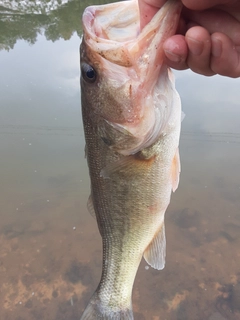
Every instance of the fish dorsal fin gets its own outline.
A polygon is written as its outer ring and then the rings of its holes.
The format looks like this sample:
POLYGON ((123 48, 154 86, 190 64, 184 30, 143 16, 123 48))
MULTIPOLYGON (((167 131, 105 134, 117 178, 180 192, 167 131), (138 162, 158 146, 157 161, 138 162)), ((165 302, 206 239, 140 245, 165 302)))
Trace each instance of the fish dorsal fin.
POLYGON ((162 270, 163 269, 165 265, 166 247, 165 227, 164 222, 163 222, 159 230, 155 235, 153 239, 146 249, 144 253, 144 258, 149 265, 153 268, 158 270, 162 270))
POLYGON ((90 195, 87 202, 87 206, 88 210, 93 217, 96 218, 96 216, 94 208, 92 199, 92 195, 90 193, 90 195))
POLYGON ((180 163, 179 148, 177 148, 175 155, 172 162, 171 174, 172 176, 172 189, 174 193, 178 187, 179 183, 180 173, 181 170, 180 163))

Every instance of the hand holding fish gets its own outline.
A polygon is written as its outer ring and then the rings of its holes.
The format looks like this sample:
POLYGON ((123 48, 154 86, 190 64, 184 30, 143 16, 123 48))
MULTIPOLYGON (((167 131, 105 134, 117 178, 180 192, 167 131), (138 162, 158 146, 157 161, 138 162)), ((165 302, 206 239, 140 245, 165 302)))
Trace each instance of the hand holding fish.
MULTIPOLYGON (((191 0, 181 0, 184 6, 181 19, 179 26, 179 33, 167 39, 164 44, 165 55, 167 64, 171 67, 178 70, 183 70, 189 68, 195 72, 207 76, 211 76, 217 74, 235 78, 240 76, 240 2, 235 0, 203 0, 199 1, 191 0)), ((141 27, 145 25, 166 1, 164 0, 139 0, 141 27)))

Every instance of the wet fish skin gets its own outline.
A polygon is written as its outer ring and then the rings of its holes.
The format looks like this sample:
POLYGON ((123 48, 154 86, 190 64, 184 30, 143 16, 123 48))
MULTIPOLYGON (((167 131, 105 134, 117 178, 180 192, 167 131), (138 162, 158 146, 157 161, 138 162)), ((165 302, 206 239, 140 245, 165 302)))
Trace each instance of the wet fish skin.
POLYGON ((175 89, 173 77, 163 61, 162 45, 165 39, 175 33, 179 18, 181 6, 178 1, 170 0, 166 4, 139 35, 139 18, 137 1, 120 2, 86 9, 83 16, 84 35, 81 46, 81 89, 82 111, 86 144, 86 153, 91 183, 91 195, 88 202, 89 209, 96 217, 103 244, 103 263, 101 280, 81 319, 124 320, 133 319, 131 296, 135 276, 142 257, 154 268, 163 269, 165 262, 165 238, 164 215, 170 200, 171 192, 176 190, 179 181, 180 165, 178 149, 181 118, 181 106, 180 99, 175 89))

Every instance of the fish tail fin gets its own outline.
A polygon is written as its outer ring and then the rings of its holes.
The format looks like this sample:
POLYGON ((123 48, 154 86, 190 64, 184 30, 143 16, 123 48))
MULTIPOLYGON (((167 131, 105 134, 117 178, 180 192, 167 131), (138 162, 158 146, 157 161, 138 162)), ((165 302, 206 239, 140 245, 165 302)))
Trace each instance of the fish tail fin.
POLYGON ((98 298, 97 294, 94 294, 86 308, 80 320, 134 320, 132 309, 119 309, 118 307, 117 311, 115 307, 113 310, 110 306, 107 306, 101 303, 100 299, 98 298))

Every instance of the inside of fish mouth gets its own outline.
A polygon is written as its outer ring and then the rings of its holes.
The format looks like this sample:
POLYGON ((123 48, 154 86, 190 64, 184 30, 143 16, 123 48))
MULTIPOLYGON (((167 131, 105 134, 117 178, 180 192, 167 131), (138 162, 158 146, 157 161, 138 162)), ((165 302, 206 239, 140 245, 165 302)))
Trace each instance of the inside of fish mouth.
POLYGON ((103 17, 107 15, 100 9, 92 14, 91 20, 91 29, 92 33, 99 38, 108 40, 115 41, 122 43, 136 38, 140 32, 140 23, 139 19, 138 6, 131 1, 130 0, 128 5, 126 0, 126 9, 120 10, 113 7, 109 6, 108 17, 103 17))

